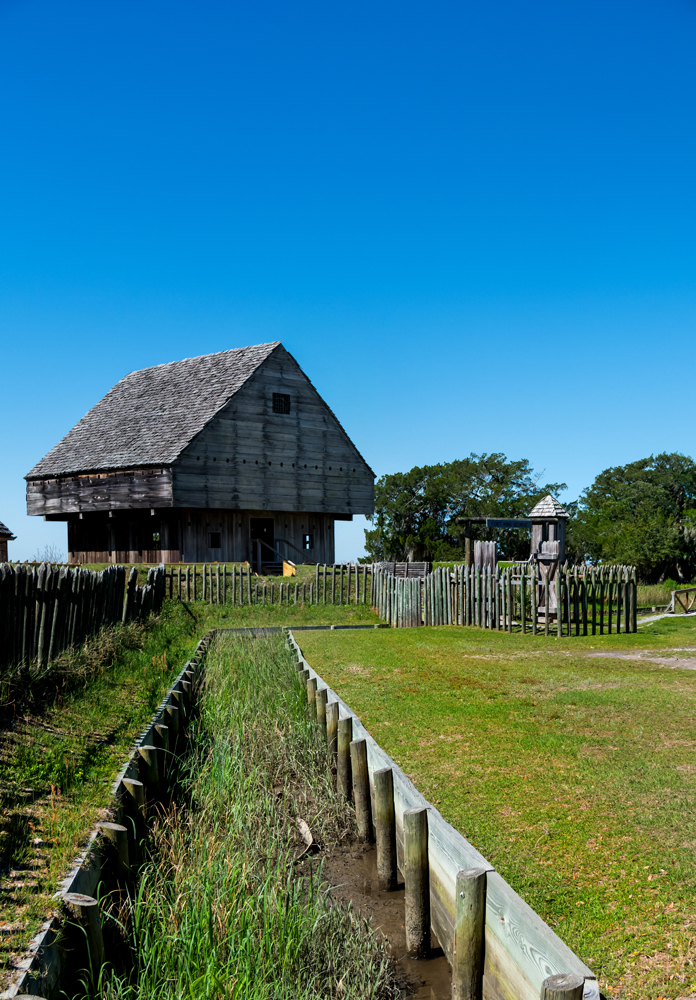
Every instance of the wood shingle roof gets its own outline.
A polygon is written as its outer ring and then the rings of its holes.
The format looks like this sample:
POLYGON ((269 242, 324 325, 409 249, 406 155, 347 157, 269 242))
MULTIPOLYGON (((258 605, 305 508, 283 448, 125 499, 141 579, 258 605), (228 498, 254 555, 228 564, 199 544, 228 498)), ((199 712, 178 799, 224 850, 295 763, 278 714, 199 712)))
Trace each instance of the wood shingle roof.
POLYGON ((15 540, 15 537, 11 531, 0 521, 0 539, 15 540))
POLYGON ((551 495, 548 495, 539 501, 528 515, 531 518, 569 518, 570 516, 567 510, 551 495))
POLYGON ((119 381, 26 475, 27 479, 91 471, 171 464, 191 441, 280 345, 280 341, 226 351, 159 365, 131 373, 119 381))

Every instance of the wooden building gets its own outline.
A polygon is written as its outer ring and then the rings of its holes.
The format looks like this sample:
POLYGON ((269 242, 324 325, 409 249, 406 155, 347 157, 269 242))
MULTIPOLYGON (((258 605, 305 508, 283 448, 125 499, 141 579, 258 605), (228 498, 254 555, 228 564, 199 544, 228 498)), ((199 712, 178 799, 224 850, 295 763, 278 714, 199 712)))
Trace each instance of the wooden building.
POLYGON ((0 563, 8 562, 8 542, 14 540, 16 538, 8 528, 0 521, 0 563))
POLYGON ((552 495, 547 495, 535 505, 527 517, 532 521, 531 546, 531 557, 553 557, 563 565, 565 558, 565 547, 566 523, 570 517, 568 512, 552 495))
POLYGON ((277 341, 160 365, 126 375, 27 475, 27 513, 67 522, 69 559, 74 562, 241 561, 272 563, 283 557, 293 561, 334 562, 334 522, 373 512, 374 474, 293 357, 277 341))

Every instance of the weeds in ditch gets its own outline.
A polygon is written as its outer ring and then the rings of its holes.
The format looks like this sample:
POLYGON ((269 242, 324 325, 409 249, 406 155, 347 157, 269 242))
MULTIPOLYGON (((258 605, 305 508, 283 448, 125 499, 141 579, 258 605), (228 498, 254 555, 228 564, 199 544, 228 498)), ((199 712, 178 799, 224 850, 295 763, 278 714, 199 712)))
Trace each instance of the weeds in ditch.
POLYGON ((133 975, 112 978, 103 994, 113 1000, 216 997, 273 1000, 284 998, 397 998, 401 992, 388 953, 367 924, 348 907, 330 902, 321 874, 298 833, 297 818, 305 819, 316 840, 328 846, 353 831, 353 815, 334 791, 325 747, 306 718, 306 699, 280 637, 251 640, 236 637, 220 641, 207 660, 207 687, 192 742, 196 749, 185 776, 187 805, 170 810, 153 828, 150 840, 151 859, 145 868, 131 912, 128 931, 133 963, 133 975))

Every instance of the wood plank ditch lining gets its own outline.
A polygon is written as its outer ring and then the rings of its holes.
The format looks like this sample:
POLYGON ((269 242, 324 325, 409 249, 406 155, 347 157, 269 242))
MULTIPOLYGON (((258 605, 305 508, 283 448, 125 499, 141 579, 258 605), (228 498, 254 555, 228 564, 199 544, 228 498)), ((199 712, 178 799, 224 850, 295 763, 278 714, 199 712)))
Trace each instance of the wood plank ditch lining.
MULTIPOLYGON (((54 916, 42 924, 38 933, 29 943, 25 957, 18 964, 19 973, 10 987, 0 995, 0 1000, 6 1000, 26 993, 49 998, 58 989, 64 966, 63 949, 58 945, 61 922, 60 917, 54 916)), ((199 641, 192 658, 187 661, 167 691, 154 715, 134 744, 128 759, 112 784, 112 807, 117 816, 121 810, 122 782, 124 778, 138 779, 138 748, 151 744, 154 726, 161 722, 167 707, 172 704, 173 692, 191 667, 192 660, 205 654, 206 645, 215 634, 214 629, 199 641)), ((103 859, 99 828, 95 827, 91 832, 83 849, 74 860, 68 874, 60 883, 60 887, 53 898, 58 900, 68 893, 78 893, 94 897, 101 879, 103 859)))
POLYGON ((352 710, 323 680, 307 661, 294 637, 293 630, 288 630, 288 637, 293 650, 309 672, 339 705, 339 718, 353 718, 353 739, 366 739, 371 791, 374 806, 373 772, 389 766, 393 773, 398 863, 403 872, 403 814, 406 809, 425 806, 428 810, 428 838, 432 927, 450 964, 453 959, 456 874, 461 870, 480 866, 487 870, 484 984, 484 1000, 538 1000, 543 980, 549 976, 565 973, 576 973, 585 979, 584 1000, 600 1000, 599 988, 594 974, 505 881, 473 846, 443 818, 415 787, 400 768, 375 741, 352 710))

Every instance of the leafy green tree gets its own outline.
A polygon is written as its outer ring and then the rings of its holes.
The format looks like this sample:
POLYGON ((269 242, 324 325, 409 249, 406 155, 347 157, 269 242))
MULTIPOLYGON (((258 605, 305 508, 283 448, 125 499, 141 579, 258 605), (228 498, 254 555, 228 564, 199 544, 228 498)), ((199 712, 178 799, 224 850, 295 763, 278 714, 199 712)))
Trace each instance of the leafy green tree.
MULTIPOLYGON (((414 561, 464 559, 464 531, 463 518, 476 516, 505 517, 525 516, 538 500, 549 493, 556 493, 566 488, 564 484, 539 485, 539 476, 534 474, 528 460, 509 461, 502 453, 475 455, 449 463, 414 468, 405 473, 397 473, 381 477, 375 487, 375 513, 372 519, 373 528, 365 531, 368 556, 364 561, 414 561)), ((529 535, 528 531, 507 530, 497 533, 501 558, 527 558, 529 554, 529 535)), ((496 539, 496 532, 477 524, 475 538, 496 539)))
POLYGON ((636 566, 640 578, 646 582, 659 582, 667 578, 690 580, 696 571, 696 463, 689 457, 676 453, 664 453, 621 466, 613 467, 601 472, 573 506, 574 515, 569 524, 567 550, 570 557, 598 562, 616 562, 636 566))

